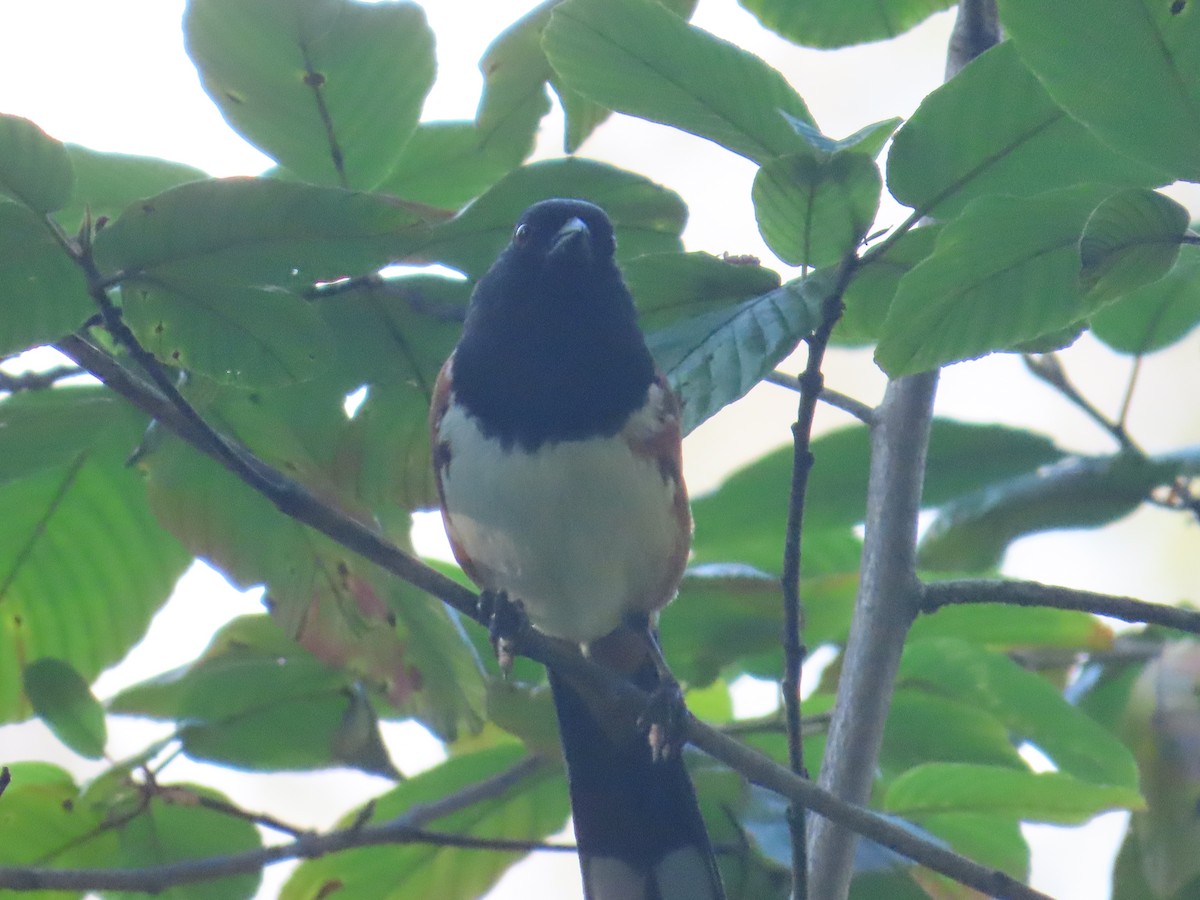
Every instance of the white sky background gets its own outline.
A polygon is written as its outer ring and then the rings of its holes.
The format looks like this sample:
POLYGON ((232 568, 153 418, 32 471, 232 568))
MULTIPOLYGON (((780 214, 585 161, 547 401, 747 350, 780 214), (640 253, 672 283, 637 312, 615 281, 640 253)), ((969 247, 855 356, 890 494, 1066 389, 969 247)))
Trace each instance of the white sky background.
MULTIPOLYGON (((229 129, 203 91, 183 48, 179 26, 183 0, 0 0, 0 112, 28 116, 56 138, 106 150, 157 156, 193 164, 215 175, 256 174, 270 162, 229 129)), ((694 22, 763 56, 791 80, 826 133, 838 138, 890 115, 906 116, 941 80, 951 16, 941 15, 896 41, 830 53, 798 49, 763 30, 731 0, 702 0, 694 22)), ((1200 535, 1183 517, 1148 510, 1101 532, 1053 534, 1022 540, 1009 552, 1004 570, 1011 575, 1171 602, 1199 593, 1195 561, 1200 535)), ((638 120, 618 117, 585 143, 581 153, 638 171, 680 192, 692 209, 685 240, 690 250, 754 254, 773 262, 758 234, 749 197, 754 164, 702 140, 638 120)), ((1088 452, 1110 452, 1109 439, 1063 400, 1031 381, 1015 357, 999 356, 946 369, 939 394, 938 413, 970 420, 1017 424, 1043 431, 1068 448, 1088 452)), ((238 595, 210 570, 195 570, 154 624, 148 640, 96 684, 101 700, 134 681, 187 662, 202 650, 213 630, 230 617, 259 609, 256 594, 238 595)), ((535 4, 532 0, 427 0, 424 5, 438 40, 439 80, 425 107, 425 119, 472 117, 481 85, 476 64, 485 47, 501 29, 535 4)), ((180 760, 169 769, 173 779, 212 782, 247 808, 267 810, 299 825, 327 828, 344 811, 387 787, 383 781, 356 773, 267 776, 235 772, 180 760)), ((796 399, 786 391, 765 385, 697 431, 685 445, 687 475, 694 495, 711 488, 733 468, 788 440, 796 399)), ((1085 829, 1034 828, 1034 885, 1062 900, 1093 900, 1106 896, 1112 852, 1120 838, 1123 815, 1104 816, 1085 829)), ((1195 335, 1180 347, 1146 360, 1129 424, 1133 436, 1151 452, 1200 440, 1200 413, 1185 379, 1194 377, 1199 338, 1195 335)), ((1065 356, 1070 372, 1086 395, 1110 413, 1118 408, 1129 369, 1128 362, 1086 339, 1065 356)), ((0 759, 43 758, 61 763, 84 777, 100 769, 64 750, 37 722, 0 728, 0 759)), ((555 897, 579 890, 574 858, 555 855, 515 873, 494 896, 546 896, 552 877, 555 897)), ((885 381, 866 353, 833 352, 827 364, 829 386, 873 402, 879 399, 885 381)), ((440 749, 417 728, 388 729, 389 747, 408 773, 437 761, 440 749)), ((139 749, 156 727, 116 719, 108 750, 116 758, 139 749)), ((552 115, 544 126, 539 154, 560 153, 561 118, 552 115)), ((272 897, 286 870, 269 869, 261 897, 272 897)), ((819 429, 846 422, 844 415, 822 408, 819 429)), ((880 226, 900 221, 895 207, 884 206, 880 226)), ((436 529, 424 529, 418 537, 436 545, 436 529)), ((762 694, 745 693, 740 699, 749 708, 762 694)))

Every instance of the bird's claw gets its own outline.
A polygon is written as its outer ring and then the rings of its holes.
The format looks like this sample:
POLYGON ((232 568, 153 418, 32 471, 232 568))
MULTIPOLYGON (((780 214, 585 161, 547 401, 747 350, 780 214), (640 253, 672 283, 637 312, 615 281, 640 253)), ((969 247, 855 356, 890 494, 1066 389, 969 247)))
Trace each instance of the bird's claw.
POLYGON ((657 763, 678 755, 686 741, 687 733, 688 712, 679 683, 672 679, 662 681, 651 694, 646 706, 638 721, 639 727, 646 730, 652 758, 657 763))
POLYGON ((503 675, 507 677, 510 673, 523 636, 531 626, 522 603, 510 599, 505 591, 485 591, 480 594, 478 606, 482 617, 487 623, 490 642, 496 655, 497 661, 503 675))

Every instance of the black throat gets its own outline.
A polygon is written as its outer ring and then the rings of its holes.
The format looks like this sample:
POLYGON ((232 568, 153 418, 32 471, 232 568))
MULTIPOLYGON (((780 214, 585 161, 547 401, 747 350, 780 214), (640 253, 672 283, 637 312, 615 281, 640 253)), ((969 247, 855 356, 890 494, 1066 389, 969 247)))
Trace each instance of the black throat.
POLYGON ((646 400, 655 367, 638 327, 633 302, 611 258, 584 266, 531 270, 509 249, 476 287, 462 336, 455 352, 452 372, 455 397, 478 422, 482 431, 509 449, 515 446, 531 452, 544 444, 614 435, 646 400))

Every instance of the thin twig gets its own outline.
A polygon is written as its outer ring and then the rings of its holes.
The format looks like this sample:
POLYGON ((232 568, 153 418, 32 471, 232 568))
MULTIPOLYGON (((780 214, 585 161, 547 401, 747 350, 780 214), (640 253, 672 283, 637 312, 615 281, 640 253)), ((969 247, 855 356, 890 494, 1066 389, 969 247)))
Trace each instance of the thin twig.
MULTIPOLYGON (((801 537, 808 480, 814 461, 811 444, 816 407, 824 385, 822 368, 831 333, 842 313, 842 296, 854 273, 857 257, 852 253, 842 261, 836 285, 823 302, 821 324, 807 341, 808 352, 805 370, 799 378, 800 395, 796 420, 792 426, 793 442, 792 475, 786 528, 781 581, 784 620, 782 637, 784 670, 781 682, 790 768, 798 775, 807 779, 808 773, 804 758, 801 713, 801 677, 807 650, 803 640, 804 610, 800 590, 800 574, 802 559, 801 537)), ((804 806, 793 804, 787 811, 792 846, 793 898, 807 900, 807 826, 804 806)))
POLYGON ((76 366, 57 366, 46 370, 25 372, 20 374, 10 374, 0 370, 0 392, 14 393, 47 389, 52 387, 61 380, 87 374, 84 370, 76 366))
POLYGON ((1092 404, 1070 381, 1056 354, 1049 353, 1040 355, 1024 354, 1023 360, 1027 369, 1037 378, 1052 387, 1112 436, 1124 450, 1141 455, 1145 455, 1124 429, 1123 420, 1113 421, 1092 404))
POLYGON ((1126 385, 1116 424, 1125 434, 1129 412, 1141 369, 1144 356, 1140 353, 1134 357, 1129 379, 1126 385))
MULTIPOLYGON (((872 424, 875 414, 875 408, 864 402, 822 385, 819 397, 820 401, 848 413, 868 425, 872 424)), ((763 379, 769 383, 798 392, 801 391, 800 379, 790 374, 774 370, 763 379)))
MULTIPOLYGON (((189 790, 192 802, 201 807, 235 818, 250 822, 296 838, 313 833, 310 829, 305 829, 285 823, 268 814, 251 812, 226 801, 189 790)), ((167 788, 174 793, 185 789, 175 787, 167 788)))
POLYGON ((34 867, 0 867, 0 888, 23 890, 121 890, 157 893, 173 886, 258 871, 273 863, 292 858, 314 858, 353 848, 392 844, 416 843, 522 853, 534 850, 573 852, 573 847, 532 841, 475 838, 424 830, 424 824, 498 796, 525 779, 545 771, 551 763, 539 756, 528 756, 506 770, 433 803, 416 806, 395 819, 379 825, 345 829, 323 835, 304 835, 288 843, 240 853, 135 869, 54 869, 34 867))
POLYGON ((1200 612, 1126 597, 1048 585, 1032 581, 980 579, 966 579, 928 583, 921 587, 922 613, 932 613, 948 605, 983 603, 995 603, 1019 606, 1047 607, 1085 612, 1115 618, 1126 622, 1158 625, 1200 635, 1200 612))

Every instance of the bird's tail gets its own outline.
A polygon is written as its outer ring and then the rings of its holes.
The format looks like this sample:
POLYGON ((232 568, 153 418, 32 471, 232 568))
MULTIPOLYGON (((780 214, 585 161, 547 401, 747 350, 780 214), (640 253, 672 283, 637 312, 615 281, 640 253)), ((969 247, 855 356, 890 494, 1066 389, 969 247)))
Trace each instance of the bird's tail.
MULTIPOLYGON (((692 783, 678 751, 665 760, 654 760, 645 733, 639 728, 607 728, 580 694, 561 677, 549 673, 567 767, 571 803, 586 899, 591 900, 723 900, 725 895, 692 783)), ((659 675, 648 662, 634 680, 645 690, 656 688, 659 675)))

